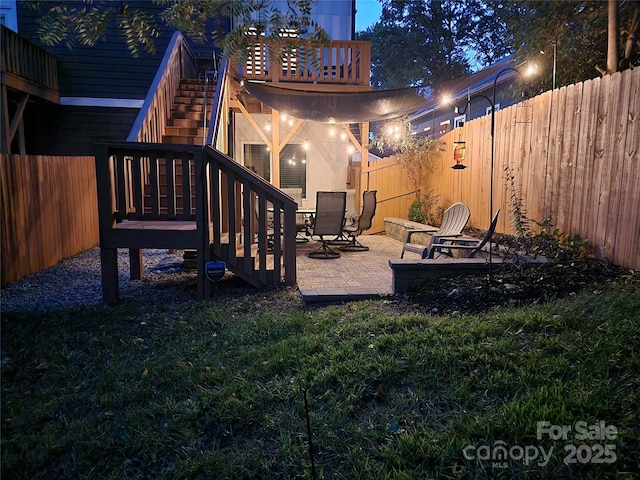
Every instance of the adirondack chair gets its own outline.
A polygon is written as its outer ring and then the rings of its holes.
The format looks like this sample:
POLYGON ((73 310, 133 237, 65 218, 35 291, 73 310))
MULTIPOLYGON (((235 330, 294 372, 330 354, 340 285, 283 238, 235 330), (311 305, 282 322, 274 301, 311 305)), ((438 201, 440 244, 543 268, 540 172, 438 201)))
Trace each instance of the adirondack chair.
POLYGON ((436 252, 443 253, 447 253, 452 256, 452 250, 461 250, 466 253, 466 258, 473 258, 484 246, 491 238, 495 230, 500 209, 498 209, 492 220, 489 228, 482 239, 470 237, 437 237, 436 241, 432 243, 425 258, 433 259, 436 252))
POLYGON ((426 226, 424 229, 411 230, 407 232, 400 259, 404 257, 405 252, 411 252, 421 255, 421 258, 426 258, 431 246, 437 238, 446 237, 456 237, 462 235, 462 231, 465 227, 470 217, 470 211, 466 204, 460 202, 452 205, 444 212, 442 224, 439 228, 426 226), (417 233, 428 233, 432 235, 430 245, 424 245, 411 243, 411 237, 417 233))

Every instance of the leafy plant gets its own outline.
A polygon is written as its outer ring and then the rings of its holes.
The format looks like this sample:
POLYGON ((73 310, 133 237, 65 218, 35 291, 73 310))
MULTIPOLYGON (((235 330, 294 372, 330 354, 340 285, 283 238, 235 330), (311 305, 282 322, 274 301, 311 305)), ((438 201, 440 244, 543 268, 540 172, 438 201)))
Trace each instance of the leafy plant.
POLYGON ((504 177, 508 194, 509 211, 510 223, 516 235, 521 238, 527 237, 531 234, 530 221, 526 215, 527 211, 524 205, 524 201, 522 195, 515 182, 515 174, 513 173, 510 165, 506 164, 504 168, 504 177))
POLYGON ((422 223, 427 223, 425 215, 422 210, 422 203, 418 200, 414 200, 410 206, 408 214, 408 219, 415 222, 422 223))
POLYGON ((396 157, 403 168, 410 184, 415 193, 416 199, 419 203, 423 201, 420 197, 421 188, 425 183, 426 176, 433 171, 435 155, 438 151, 443 151, 443 141, 426 137, 420 138, 412 134, 411 123, 399 120, 379 128, 374 134, 373 144, 381 151, 389 151, 396 157))
POLYGON ((249 0, 191 0, 187 1, 159 0, 148 2, 152 7, 139 6, 142 2, 103 0, 86 0, 82 2, 48 2, 40 0, 22 2, 26 8, 43 12, 39 22, 38 35, 45 45, 63 44, 71 48, 77 45, 92 46, 106 35, 109 28, 118 28, 131 55, 137 57, 144 53, 152 54, 156 51, 155 40, 163 29, 178 30, 199 43, 210 42, 215 43, 226 58, 249 57, 255 54, 256 32, 264 39, 271 41, 274 51, 270 53, 273 58, 281 58, 281 53, 296 51, 304 57, 314 57, 316 48, 300 49, 300 39, 295 35, 282 36, 282 32, 296 33, 314 47, 328 45, 329 37, 322 27, 311 19, 311 7, 315 0, 287 0, 287 9, 278 9, 274 0, 253 1, 249 0), (234 28, 228 31, 224 18, 234 18, 234 28))
POLYGON ((418 200, 414 200, 409 208, 408 219, 420 223, 436 225, 443 214, 443 207, 437 205, 440 195, 436 194, 434 190, 429 190, 426 194, 422 195, 418 200))
POLYGON ((575 233, 567 235, 557 228, 553 228, 554 226, 551 222, 550 217, 539 222, 535 222, 543 229, 536 235, 539 239, 553 242, 559 247, 574 255, 580 253, 583 247, 587 244, 588 240, 575 233))

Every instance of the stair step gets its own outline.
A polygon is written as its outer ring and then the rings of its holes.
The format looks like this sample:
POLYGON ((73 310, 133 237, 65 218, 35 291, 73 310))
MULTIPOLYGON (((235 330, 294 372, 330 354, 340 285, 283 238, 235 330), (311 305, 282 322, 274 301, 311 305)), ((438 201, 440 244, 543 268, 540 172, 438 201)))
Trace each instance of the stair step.
POLYGON ((182 79, 181 80, 181 84, 204 84, 204 80, 203 79, 191 78, 184 78, 182 79))
POLYGON ((192 92, 198 92, 203 93, 206 87, 207 93, 211 93, 215 92, 216 88, 215 84, 209 84, 205 87, 206 86, 202 83, 197 84, 180 84, 177 91, 187 92, 191 93, 192 92))
POLYGON ((163 135, 163 143, 173 144, 192 145, 202 145, 202 137, 190 136, 167 135, 163 135))
MULTIPOLYGON (((196 96, 190 97, 192 96, 176 96, 174 99, 174 104, 179 104, 200 106, 204 105, 204 98, 201 96, 196 97, 196 96)), ((208 96, 207 101, 208 105, 213 103, 213 98, 208 96)))
POLYGON ((192 128, 179 126, 167 126, 165 129, 165 136, 196 136, 202 138, 204 130, 204 127, 196 127, 192 128))
POLYGON ((171 119, 188 119, 202 121, 204 114, 201 110, 200 112, 188 111, 172 110, 171 115, 171 119))
POLYGON ((165 131, 162 142, 175 144, 198 145, 202 144, 204 133, 204 125, 205 109, 208 118, 211 112, 216 90, 216 85, 210 82, 206 83, 203 79, 182 79, 179 86, 178 91, 174 99, 170 115, 166 122, 165 131), (205 87, 206 89, 207 104, 205 108, 205 87))
POLYGON ((174 102, 172 106, 172 111, 181 112, 200 112, 204 111, 204 106, 202 105, 196 105, 176 103, 174 102))
MULTIPOLYGON (((181 96, 190 97, 203 97, 205 92, 204 87, 199 88, 193 87, 195 88, 189 88, 179 87, 178 92, 177 90, 177 95, 181 96)), ((216 88, 209 88, 209 86, 206 90, 207 96, 214 96, 216 88)))
POLYGON ((192 128, 198 128, 203 126, 202 120, 195 119, 181 118, 168 118, 166 127, 192 128))

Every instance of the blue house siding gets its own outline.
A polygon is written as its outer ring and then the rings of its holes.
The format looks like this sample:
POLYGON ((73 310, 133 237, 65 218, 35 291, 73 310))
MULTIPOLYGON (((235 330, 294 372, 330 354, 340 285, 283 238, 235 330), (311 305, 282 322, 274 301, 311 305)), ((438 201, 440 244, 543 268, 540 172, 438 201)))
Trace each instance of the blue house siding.
MULTIPOLYGON (((143 54, 138 58, 132 58, 118 29, 110 29, 105 38, 92 47, 77 45, 70 48, 63 44, 54 46, 43 45, 37 36, 38 19, 43 13, 22 7, 18 11, 19 34, 57 56, 58 61, 60 93, 62 96, 143 99, 152 80, 172 33, 163 33, 156 41, 157 52, 153 55, 143 54)), ((151 11, 155 5, 153 2, 143 2, 151 11)), ((53 6, 52 2, 45 7, 53 6)))
POLYGON ((72 106, 50 105, 40 107, 37 112, 32 113, 26 112, 25 119, 26 142, 30 154, 63 155, 95 155, 96 143, 115 140, 124 141, 136 117, 138 110, 129 108, 79 107, 72 106))
MULTIPOLYGON (((140 108, 121 108, 127 103, 141 105, 147 94, 174 31, 161 30, 159 37, 155 39, 156 54, 141 53, 137 58, 132 57, 118 28, 111 28, 105 37, 92 47, 79 45, 69 48, 65 45, 47 46, 42 44, 37 35, 38 19, 44 12, 31 10, 19 4, 18 11, 19 34, 39 46, 55 55, 58 61, 59 90, 61 97, 61 105, 30 104, 25 113, 25 129, 27 152, 35 154, 70 155, 94 155, 96 142, 114 142, 125 141, 140 108), (104 99, 114 99, 116 107, 97 106, 104 103, 104 99), (79 102, 87 106, 74 106, 79 102)), ((191 47, 198 58, 212 59, 214 45, 191 42, 191 47)), ((139 7, 157 15, 164 8, 148 0, 128 1, 132 8, 139 7)), ((83 5, 78 1, 66 1, 58 3, 83 5)), ((45 3, 46 10, 55 5, 54 1, 45 3)))

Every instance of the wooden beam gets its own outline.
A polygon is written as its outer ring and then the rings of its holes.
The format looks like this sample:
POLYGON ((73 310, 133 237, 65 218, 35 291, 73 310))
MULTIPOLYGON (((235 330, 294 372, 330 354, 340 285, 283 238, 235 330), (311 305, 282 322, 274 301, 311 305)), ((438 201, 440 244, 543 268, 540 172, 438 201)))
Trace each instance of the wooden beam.
POLYGON ((10 122, 9 117, 8 102, 7 87, 4 85, 2 85, 1 90, 1 101, 2 109, 0 121, 0 152, 11 154, 11 142, 7 139, 9 139, 9 128, 10 122))
POLYGON ((272 140, 269 140, 267 136, 263 133, 262 129, 258 126, 254 119, 241 102, 237 102, 237 106, 241 111, 243 115, 258 134, 270 150, 272 150, 272 144, 273 146, 272 140))
POLYGON ((273 148, 271 148, 271 182, 275 187, 280 188, 279 158, 281 149, 279 139, 280 135, 279 116, 280 115, 278 111, 272 109, 271 118, 272 116, 272 126, 271 130, 272 136, 272 142, 273 148))
POLYGON ((295 133, 300 127, 303 124, 304 120, 300 119, 297 120, 297 121, 291 129, 287 134, 283 140, 279 145, 279 150, 283 150, 282 149, 292 137, 295 133))
POLYGON ((60 102, 60 95, 57 91, 37 85, 30 81, 8 72, 4 71, 1 74, 1 83, 5 86, 13 90, 26 93, 33 96, 40 98, 52 103, 59 104, 60 102))
POLYGON ((343 124, 342 127, 350 141, 354 144, 359 151, 362 151, 363 147, 359 140, 353 135, 348 125, 343 124))
POLYGON ((17 107, 16 111, 12 120, 9 127, 8 138, 8 143, 11 143, 17 131, 19 126, 22 124, 23 116, 26 106, 30 96, 29 94, 25 94, 21 99, 17 107))

